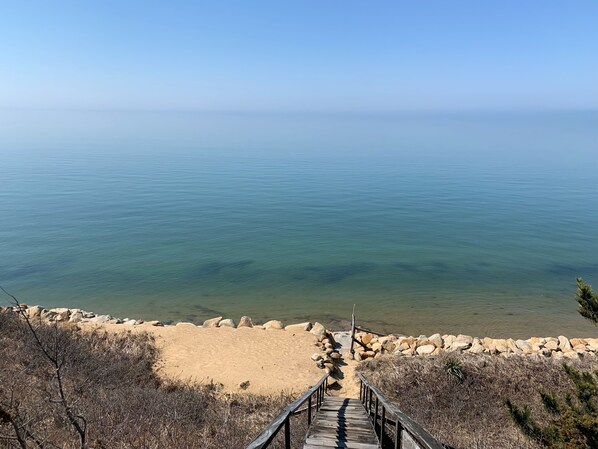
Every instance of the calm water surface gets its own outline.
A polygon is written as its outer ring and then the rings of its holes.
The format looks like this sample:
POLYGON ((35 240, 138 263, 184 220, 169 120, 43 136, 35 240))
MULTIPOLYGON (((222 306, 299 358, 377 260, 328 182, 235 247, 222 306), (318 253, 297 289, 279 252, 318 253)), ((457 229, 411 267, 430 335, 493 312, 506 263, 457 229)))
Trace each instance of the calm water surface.
POLYGON ((598 335, 597 329, 577 315, 573 299, 577 274, 598 286, 598 113, 323 115, 43 112, 5 111, 0 113, 0 283, 24 301, 49 306, 71 306, 118 316, 200 322, 217 314, 235 318, 247 313, 259 321, 278 317, 285 321, 320 320, 342 328, 356 303, 358 319, 373 328, 415 334, 439 332, 521 336, 535 334, 598 335))

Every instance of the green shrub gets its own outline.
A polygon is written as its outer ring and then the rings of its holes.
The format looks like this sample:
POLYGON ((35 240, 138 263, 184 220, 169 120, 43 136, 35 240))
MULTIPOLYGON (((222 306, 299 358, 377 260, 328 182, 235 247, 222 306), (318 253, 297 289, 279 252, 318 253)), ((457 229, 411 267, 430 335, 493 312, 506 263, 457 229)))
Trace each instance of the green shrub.
POLYGON ((598 372, 593 373, 580 371, 566 364, 562 364, 565 372, 574 385, 574 390, 566 393, 564 400, 559 400, 555 394, 550 392, 539 392, 546 411, 550 413, 551 419, 547 424, 543 425, 533 419, 528 406, 517 406, 510 399, 506 399, 506 405, 512 419, 519 429, 529 438, 535 440, 547 448, 577 449, 598 447, 598 415, 597 411, 598 403, 598 372))

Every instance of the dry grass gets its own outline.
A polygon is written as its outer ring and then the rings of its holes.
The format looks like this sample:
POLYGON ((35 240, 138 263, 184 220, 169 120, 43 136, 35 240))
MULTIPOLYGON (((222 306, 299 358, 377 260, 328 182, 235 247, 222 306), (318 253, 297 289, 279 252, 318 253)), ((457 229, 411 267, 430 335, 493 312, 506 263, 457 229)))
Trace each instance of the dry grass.
MULTIPOLYGON (((47 349, 56 353, 61 363, 62 378, 69 407, 87 423, 87 447, 100 449, 139 448, 242 448, 293 398, 286 395, 265 397, 242 394, 222 394, 216 385, 199 386, 165 381, 156 376, 152 368, 158 356, 154 343, 149 335, 110 335, 100 332, 81 332, 76 327, 52 326, 37 322, 34 328, 47 349)), ((25 447, 64 448, 81 448, 79 437, 65 414, 56 382, 55 372, 24 322, 13 313, 0 312, 0 448, 23 448, 15 436, 15 422, 30 434, 25 447)), ((298 416, 293 426, 295 441, 301 441, 306 429, 298 416)))
MULTIPOLYGON (((505 405, 506 398, 510 398, 516 404, 528 404, 533 416, 541 422, 548 418, 539 395, 541 389, 552 391, 562 398, 573 389, 573 383, 569 380, 560 363, 549 360, 518 357, 504 358, 493 356, 466 355, 462 354, 424 358, 386 357, 361 364, 360 370, 402 410, 422 425, 441 442, 459 449, 533 449, 541 447, 525 438, 512 422, 505 405), (447 362, 452 359, 459 361, 465 377, 462 382, 447 374, 447 362)), ((582 369, 598 369, 598 363, 594 357, 571 364, 582 369)))

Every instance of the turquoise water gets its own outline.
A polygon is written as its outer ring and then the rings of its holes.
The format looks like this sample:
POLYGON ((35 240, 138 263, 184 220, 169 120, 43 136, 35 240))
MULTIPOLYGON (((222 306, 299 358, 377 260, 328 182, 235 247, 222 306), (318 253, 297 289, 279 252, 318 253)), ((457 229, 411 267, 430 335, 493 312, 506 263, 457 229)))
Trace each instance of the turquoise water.
POLYGON ((573 299, 577 274, 598 285, 598 113, 561 113, 320 115, 97 112, 0 112, 0 278, 2 285, 26 302, 54 306, 73 306, 117 316, 200 322, 217 314, 235 318, 247 313, 259 321, 278 317, 284 321, 321 320, 335 327, 344 327, 356 303, 358 321, 377 329, 413 334, 442 332, 520 336, 536 334, 598 335, 597 329, 577 315, 573 299))

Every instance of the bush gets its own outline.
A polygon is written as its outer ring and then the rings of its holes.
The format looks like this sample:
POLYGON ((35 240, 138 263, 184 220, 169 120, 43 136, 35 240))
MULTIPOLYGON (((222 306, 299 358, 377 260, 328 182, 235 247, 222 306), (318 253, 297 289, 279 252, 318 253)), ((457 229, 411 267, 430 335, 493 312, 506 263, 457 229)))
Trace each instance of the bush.
POLYGON ((551 416, 550 420, 545 426, 531 418, 529 406, 518 407, 509 398, 505 403, 513 420, 523 433, 543 446, 549 448, 581 449, 598 447, 598 383, 598 373, 582 372, 564 363, 563 365, 564 370, 574 386, 573 391, 566 392, 563 400, 558 399, 556 393, 544 391, 539 392, 544 407, 551 416))
MULTIPOLYGON (((73 326, 53 326, 33 321, 35 334, 16 313, 0 312, 0 442, 6 448, 48 447, 113 449, 124 448, 242 448, 293 398, 286 395, 261 397, 244 394, 223 394, 216 385, 196 385, 167 381, 157 376, 153 369, 159 355, 151 337, 144 334, 110 334, 100 331, 83 331, 73 326), (85 430, 85 441, 81 441, 75 423, 85 430), (48 355, 57 361, 56 365, 48 361, 48 355)), ((300 434, 305 429, 294 425, 292 429, 300 434)))
MULTIPOLYGON (((367 378, 404 412, 414 419, 440 441, 455 448, 464 449, 537 449, 543 447, 540 443, 525 436, 514 423, 505 405, 505 399, 510 398, 513 403, 527 404, 529 413, 541 423, 548 423, 552 417, 543 404, 542 398, 535 393, 539 390, 550 391, 563 398, 573 385, 570 378, 560 365, 549 359, 536 359, 514 356, 507 359, 501 357, 464 354, 444 354, 434 357, 385 357, 362 363, 359 368, 367 378), (463 381, 455 381, 457 372, 463 373, 463 381)), ((575 363, 577 369, 598 369, 598 362, 592 357, 575 363)))

